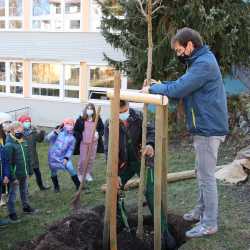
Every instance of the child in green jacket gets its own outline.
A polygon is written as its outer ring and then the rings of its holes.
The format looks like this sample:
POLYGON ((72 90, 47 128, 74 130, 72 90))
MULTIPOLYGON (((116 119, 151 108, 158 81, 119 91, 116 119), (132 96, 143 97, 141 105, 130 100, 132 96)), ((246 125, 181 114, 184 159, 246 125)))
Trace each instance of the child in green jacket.
POLYGON ((19 122, 13 122, 10 127, 10 134, 6 139, 6 143, 4 147, 6 153, 6 157, 10 167, 10 187, 8 203, 7 205, 9 214, 9 219, 12 221, 19 221, 16 213, 15 206, 17 191, 19 185, 20 196, 23 208, 24 213, 33 214, 36 210, 32 208, 29 204, 28 197, 28 178, 33 174, 31 165, 30 167, 30 162, 28 150, 28 143, 23 138, 23 125, 19 122))

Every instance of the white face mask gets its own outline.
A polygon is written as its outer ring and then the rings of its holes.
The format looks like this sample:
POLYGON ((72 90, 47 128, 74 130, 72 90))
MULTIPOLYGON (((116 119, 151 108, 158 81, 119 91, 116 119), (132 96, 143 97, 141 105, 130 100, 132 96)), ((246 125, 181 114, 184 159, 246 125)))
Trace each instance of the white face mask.
POLYGON ((125 121, 129 118, 129 110, 127 111, 119 114, 119 116, 120 120, 125 121))
POLYGON ((93 115, 94 113, 95 112, 91 109, 87 109, 87 111, 86 112, 89 117, 93 115))

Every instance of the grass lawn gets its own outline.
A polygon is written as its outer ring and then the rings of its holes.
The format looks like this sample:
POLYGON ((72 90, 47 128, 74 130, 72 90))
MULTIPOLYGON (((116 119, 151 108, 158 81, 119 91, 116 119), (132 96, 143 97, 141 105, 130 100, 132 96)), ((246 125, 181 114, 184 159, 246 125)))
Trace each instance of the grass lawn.
MULTIPOLYGON (((250 181, 242 186, 230 186, 219 183, 220 207, 220 231, 214 236, 207 238, 192 240, 182 246, 182 250, 250 250, 250 181)), ((45 192, 39 192, 33 176, 30 181, 30 202, 32 206, 40 210, 39 214, 29 216, 22 214, 19 201, 17 204, 17 209, 22 221, 20 224, 12 225, 0 231, 0 250, 15 249, 15 244, 19 241, 29 240, 38 235, 46 231, 46 226, 57 220, 66 216, 71 212, 69 204, 75 190, 69 174, 60 172, 59 177, 61 188, 61 192, 57 194, 53 193, 52 189, 45 192)), ((168 193, 169 209, 175 213, 182 214, 192 208, 195 204, 197 193, 196 184, 196 180, 189 180, 169 185, 168 193)), ((84 206, 93 206, 104 202, 104 196, 100 191, 100 187, 105 181, 105 162, 102 155, 98 155, 98 159, 96 160, 94 173, 95 180, 90 186, 91 193, 83 195, 81 201, 84 206)), ((179 147, 171 149, 170 160, 170 172, 193 169, 194 161, 194 154, 192 150, 179 147)), ((39 144, 39 150, 40 164, 43 177, 46 183, 51 185, 50 175, 47 164, 47 144, 39 144)), ((136 202, 136 191, 128 191, 127 200, 131 203, 136 202)), ((222 153, 219 162, 221 163, 228 162, 233 155, 226 159, 222 153)), ((0 215, 2 217, 6 216, 7 210, 1 208, 0 215)))

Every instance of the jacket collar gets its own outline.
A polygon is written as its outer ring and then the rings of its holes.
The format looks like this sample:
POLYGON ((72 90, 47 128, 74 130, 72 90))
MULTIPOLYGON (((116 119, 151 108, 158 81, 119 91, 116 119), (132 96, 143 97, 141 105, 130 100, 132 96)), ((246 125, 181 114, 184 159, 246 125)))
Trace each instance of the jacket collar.
POLYGON ((24 141, 22 137, 22 139, 18 139, 13 135, 10 133, 10 138, 15 142, 19 143, 23 143, 24 141))
POLYGON ((199 57, 202 55, 203 55, 210 51, 209 47, 206 45, 204 45, 204 46, 198 49, 196 49, 192 52, 191 56, 187 59, 187 64, 190 65, 199 57))

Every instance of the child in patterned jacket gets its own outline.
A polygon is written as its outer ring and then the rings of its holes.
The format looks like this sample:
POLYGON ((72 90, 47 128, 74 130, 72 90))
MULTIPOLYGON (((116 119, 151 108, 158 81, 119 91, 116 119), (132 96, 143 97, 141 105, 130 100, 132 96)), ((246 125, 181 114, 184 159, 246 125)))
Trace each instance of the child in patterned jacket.
POLYGON ((73 181, 77 190, 79 189, 80 183, 75 169, 71 160, 75 145, 75 139, 73 135, 74 120, 70 118, 65 118, 63 124, 57 127, 50 133, 46 136, 46 140, 50 143, 48 154, 48 161, 49 167, 51 171, 51 177, 55 192, 59 192, 60 188, 58 180, 57 173, 60 170, 66 171, 70 174, 73 181))

